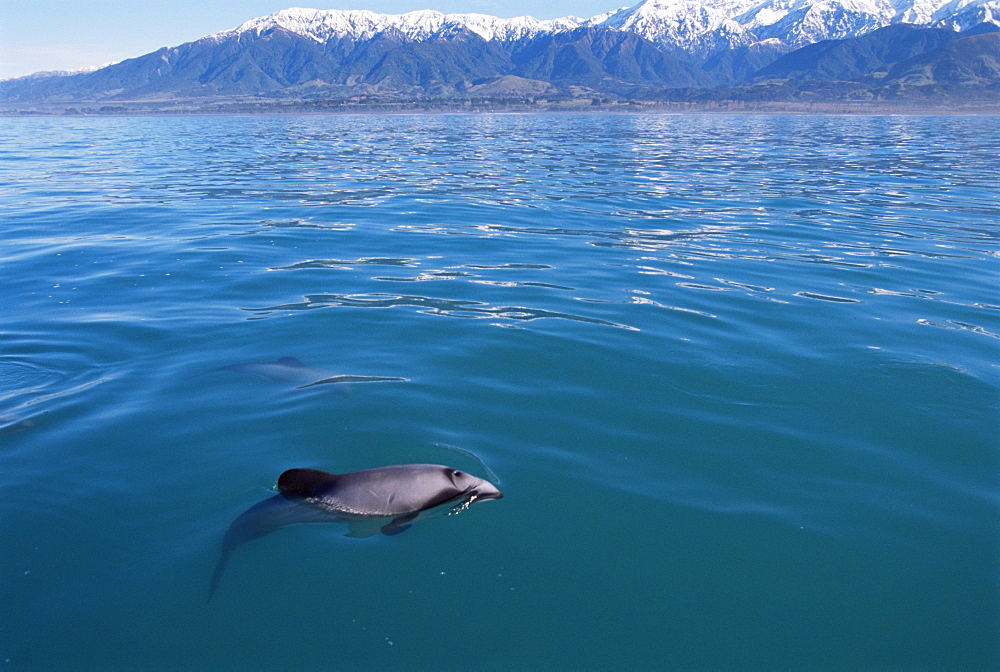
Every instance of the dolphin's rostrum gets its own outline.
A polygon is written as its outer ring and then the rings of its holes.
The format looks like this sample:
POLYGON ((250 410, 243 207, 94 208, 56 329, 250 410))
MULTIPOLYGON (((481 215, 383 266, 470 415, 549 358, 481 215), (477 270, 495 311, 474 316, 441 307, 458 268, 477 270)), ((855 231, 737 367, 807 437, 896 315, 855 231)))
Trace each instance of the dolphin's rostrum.
POLYGON ((448 466, 427 464, 407 464, 387 466, 339 475, 319 470, 299 468, 285 471, 278 479, 278 494, 253 506, 234 520, 223 540, 221 554, 211 580, 209 599, 214 595, 233 550, 239 545, 285 526, 302 523, 345 522, 351 527, 348 536, 364 537, 379 533, 390 535, 406 531, 414 521, 439 510, 461 511, 477 501, 502 498, 502 492, 492 483, 448 466))

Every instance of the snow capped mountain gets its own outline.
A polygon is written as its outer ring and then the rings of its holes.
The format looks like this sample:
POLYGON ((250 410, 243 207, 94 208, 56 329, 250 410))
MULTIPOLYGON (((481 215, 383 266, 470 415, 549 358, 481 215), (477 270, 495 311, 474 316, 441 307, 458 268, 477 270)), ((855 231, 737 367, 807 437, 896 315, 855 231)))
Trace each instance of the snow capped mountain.
POLYGON ((248 34, 257 35, 279 28, 323 43, 336 38, 366 40, 389 31, 409 40, 424 41, 449 37, 468 30, 487 41, 508 42, 587 27, 606 27, 636 34, 662 47, 704 57, 723 50, 763 43, 787 50, 823 40, 856 37, 895 23, 908 23, 961 30, 984 23, 1000 26, 1000 0, 801 0, 646 0, 639 4, 585 19, 570 16, 544 21, 525 16, 507 19, 481 14, 445 14, 427 9, 392 16, 364 10, 324 10, 292 8, 248 21, 237 28, 212 35, 205 39, 223 40, 248 34))
POLYGON ((0 81, 6 81, 25 80, 64 77, 81 74, 87 74, 115 64, 115 62, 111 62, 98 66, 89 66, 80 68, 65 70, 61 70, 41 71, 18 77, 0 79, 0 81))
POLYGON ((603 21, 602 25, 637 34, 659 45, 694 53, 713 52, 726 46, 741 46, 758 40, 735 18, 752 10, 755 4, 754 0, 648 0, 641 4, 618 11, 603 21))
POLYGON ((511 41, 541 34, 570 30, 582 24, 582 19, 571 17, 542 21, 527 16, 506 19, 480 14, 444 14, 430 9, 395 15, 381 14, 366 10, 320 10, 297 8, 289 8, 268 16, 253 19, 232 30, 221 32, 209 37, 216 39, 223 39, 248 33, 258 35, 269 30, 280 28, 322 42, 337 38, 365 40, 387 31, 395 31, 403 37, 417 41, 425 41, 466 29, 489 41, 511 41))
POLYGON ((1000 3, 995 0, 986 1, 968 0, 953 0, 930 11, 931 19, 930 24, 936 27, 942 27, 957 30, 964 30, 982 24, 990 24, 1000 26, 1000 3))
POLYGON ((867 0, 647 0, 641 4, 617 12, 603 20, 601 24, 640 35, 661 46, 701 55, 775 39, 787 48, 795 48, 823 40, 856 37, 895 23, 909 23, 961 30, 982 23, 991 23, 1000 26, 1000 2, 993 0, 867 0))
POLYGON ((429 10, 390 15, 373 12, 289 8, 189 43, 166 48, 85 74, 40 76, 0 82, 0 99, 29 105, 37 101, 196 100, 255 98, 341 100, 367 96, 403 96, 444 100, 458 96, 551 94, 573 98, 590 92, 619 99, 660 100, 683 94, 710 100, 721 87, 739 87, 736 97, 850 96, 858 87, 885 86, 888 95, 905 95, 914 80, 930 95, 957 96, 958 87, 973 86, 971 96, 994 96, 1000 77, 995 55, 1000 44, 1000 0, 645 0, 639 4, 585 19, 571 17, 542 21, 530 17, 500 18, 477 13, 447 14, 429 10), (891 89, 885 77, 898 64, 910 79, 891 89))

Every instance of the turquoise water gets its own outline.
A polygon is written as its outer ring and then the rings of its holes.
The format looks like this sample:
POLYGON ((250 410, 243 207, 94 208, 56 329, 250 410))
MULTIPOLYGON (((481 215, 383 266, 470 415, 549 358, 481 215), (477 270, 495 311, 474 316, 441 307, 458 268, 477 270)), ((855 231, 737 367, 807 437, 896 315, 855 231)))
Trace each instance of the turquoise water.
POLYGON ((0 127, 0 460, 0 662, 9 670, 241 669, 546 670, 551 669, 982 670, 1000 667, 1000 181, 1000 125, 995 117, 431 115, 6 119, 0 127), (342 472, 398 463, 443 463, 485 476, 478 462, 448 446, 473 452, 498 474, 506 496, 390 537, 347 538, 338 524, 288 527, 238 549, 212 603, 205 596, 222 537, 233 518, 270 495, 278 474, 294 466, 342 472), (231 366, 275 360, 295 356, 314 370, 304 379, 271 380, 231 366))

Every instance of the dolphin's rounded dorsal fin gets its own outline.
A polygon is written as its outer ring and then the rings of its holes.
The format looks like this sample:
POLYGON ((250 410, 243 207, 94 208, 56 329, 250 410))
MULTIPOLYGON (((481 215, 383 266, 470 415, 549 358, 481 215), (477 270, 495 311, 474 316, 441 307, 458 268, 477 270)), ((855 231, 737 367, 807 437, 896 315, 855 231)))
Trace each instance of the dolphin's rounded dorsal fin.
POLYGON ((305 368, 305 364, 301 361, 294 357, 285 356, 278 359, 276 363, 282 365, 290 367, 299 368, 305 368))
POLYGON ((315 486, 328 481, 336 475, 320 470, 305 468, 295 468, 283 472, 278 479, 278 489, 284 496, 308 497, 315 486))

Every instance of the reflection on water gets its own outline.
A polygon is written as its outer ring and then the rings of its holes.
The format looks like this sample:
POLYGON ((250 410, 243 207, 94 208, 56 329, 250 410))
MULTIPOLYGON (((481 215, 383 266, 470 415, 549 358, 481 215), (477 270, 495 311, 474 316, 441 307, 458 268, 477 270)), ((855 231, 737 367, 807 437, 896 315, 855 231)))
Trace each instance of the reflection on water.
POLYGON ((416 295, 397 295, 378 293, 363 295, 339 295, 325 294, 305 296, 301 302, 260 308, 247 308, 257 319, 291 311, 308 310, 331 307, 368 308, 385 308, 408 307, 418 308, 417 312, 430 315, 479 319, 483 318, 520 321, 528 321, 546 318, 555 318, 592 324, 631 329, 628 325, 614 323, 596 318, 543 309, 512 306, 491 306, 483 302, 432 298, 416 295))
POLYGON ((363 265, 408 267, 416 266, 417 259, 399 258, 380 258, 376 257, 353 260, 337 260, 333 259, 315 260, 307 260, 269 270, 292 270, 321 268, 351 270, 354 266, 363 265))

